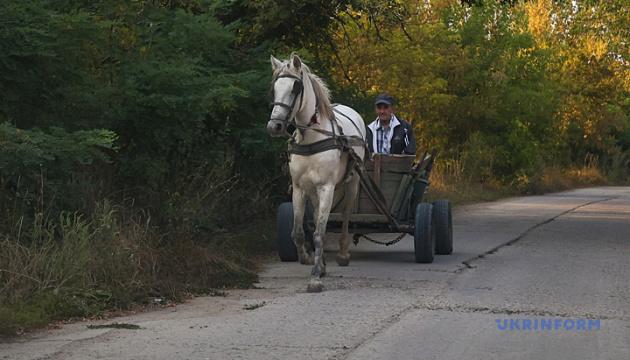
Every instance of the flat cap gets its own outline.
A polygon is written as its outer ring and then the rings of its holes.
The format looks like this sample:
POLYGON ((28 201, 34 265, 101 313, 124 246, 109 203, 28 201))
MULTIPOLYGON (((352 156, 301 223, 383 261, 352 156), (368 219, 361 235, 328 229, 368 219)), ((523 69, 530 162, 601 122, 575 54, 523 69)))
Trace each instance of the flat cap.
POLYGON ((394 101, 393 97, 386 93, 382 93, 378 95, 375 100, 375 105, 384 104, 391 105, 389 106, 394 105, 394 101))

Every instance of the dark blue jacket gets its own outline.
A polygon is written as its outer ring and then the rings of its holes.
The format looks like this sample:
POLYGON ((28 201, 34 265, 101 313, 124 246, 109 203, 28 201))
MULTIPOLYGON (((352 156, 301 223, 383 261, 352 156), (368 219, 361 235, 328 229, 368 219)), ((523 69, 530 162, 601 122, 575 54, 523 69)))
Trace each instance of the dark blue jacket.
MULTIPOLYGON (((390 146, 390 154, 409 154, 414 155, 416 150, 415 138, 413 132, 412 126, 404 120, 398 118, 394 115, 390 123, 393 128, 393 133, 390 146)), ((370 152, 373 153, 376 146, 376 142, 374 136, 379 125, 379 121, 378 118, 367 126, 367 142, 370 152)))

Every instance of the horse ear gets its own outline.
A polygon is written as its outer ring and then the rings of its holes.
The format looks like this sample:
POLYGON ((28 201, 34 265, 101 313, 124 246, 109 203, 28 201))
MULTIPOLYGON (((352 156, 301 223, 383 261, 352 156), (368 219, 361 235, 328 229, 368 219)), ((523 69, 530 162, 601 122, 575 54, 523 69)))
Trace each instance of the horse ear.
POLYGON ((292 63, 294 67, 296 70, 300 70, 302 64, 302 60, 300 58, 297 54, 293 54, 292 57, 292 63))
POLYGON ((283 65, 281 61, 276 58, 272 55, 271 55, 270 59, 272 67, 272 68, 274 71, 278 69, 283 65))

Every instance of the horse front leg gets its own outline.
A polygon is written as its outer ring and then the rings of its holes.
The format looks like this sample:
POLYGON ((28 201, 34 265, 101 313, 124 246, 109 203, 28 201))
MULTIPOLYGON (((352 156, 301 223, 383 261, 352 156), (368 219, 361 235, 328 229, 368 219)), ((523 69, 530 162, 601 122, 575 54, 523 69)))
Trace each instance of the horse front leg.
POLYGON ((346 197, 343 211, 342 224, 342 229, 339 241, 339 252, 336 257, 336 260, 339 266, 349 266, 350 258, 349 246, 350 242, 349 233, 349 224, 350 216, 354 207, 356 197, 358 193, 360 179, 356 173, 355 173, 345 185, 345 195, 346 197))
POLYGON ((325 272, 325 265, 323 257, 323 252, 327 223, 333 201, 334 193, 334 185, 328 184, 317 189, 318 203, 315 222, 316 228, 313 236, 314 252, 314 265, 312 269, 310 281, 307 288, 307 292, 320 292, 324 289, 320 278, 325 272))
POLYGON ((304 191, 293 183, 293 190, 292 195, 294 220, 292 232, 292 238, 297 249, 298 257, 300 263, 309 265, 313 264, 313 259, 312 255, 309 255, 305 247, 305 234, 303 225, 306 202, 306 197, 304 191))

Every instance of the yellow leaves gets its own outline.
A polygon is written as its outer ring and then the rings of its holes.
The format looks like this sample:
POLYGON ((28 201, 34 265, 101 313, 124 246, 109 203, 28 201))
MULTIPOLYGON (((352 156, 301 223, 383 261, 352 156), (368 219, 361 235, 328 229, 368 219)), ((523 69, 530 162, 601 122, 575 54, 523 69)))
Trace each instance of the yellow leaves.
POLYGON ((630 68, 627 64, 620 65, 619 67, 621 68, 618 72, 620 80, 621 83, 623 88, 626 92, 630 92, 630 68))
POLYGON ((529 2, 525 5, 525 9, 528 16, 528 29, 531 33, 539 42, 546 43, 545 39, 546 39, 552 29, 552 25, 551 20, 552 16, 553 4, 551 0, 534 0, 536 1, 529 2))
POLYGON ((607 42, 600 38, 596 37, 592 35, 587 35, 584 41, 583 51, 587 57, 596 59, 597 60, 601 60, 607 55, 608 51, 608 46, 607 42))

